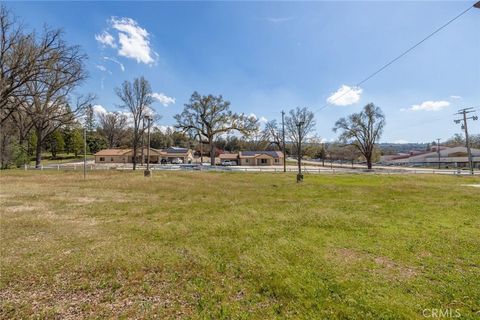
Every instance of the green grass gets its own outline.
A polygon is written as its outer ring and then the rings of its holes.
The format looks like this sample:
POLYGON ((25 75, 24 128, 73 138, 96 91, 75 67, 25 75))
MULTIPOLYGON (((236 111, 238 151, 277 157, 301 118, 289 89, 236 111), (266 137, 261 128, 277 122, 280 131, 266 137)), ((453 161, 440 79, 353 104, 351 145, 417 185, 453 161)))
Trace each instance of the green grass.
POLYGON ((142 172, 94 172, 83 182, 81 172, 1 171, 1 242, 0 318, 126 318, 261 319, 284 318, 305 319, 423 319, 422 309, 458 309, 463 319, 477 319, 480 306, 480 189, 461 185, 480 183, 480 179, 471 177, 412 175, 307 175, 303 184, 295 184, 295 175, 271 174, 180 172, 155 172, 151 179, 143 178, 142 172))

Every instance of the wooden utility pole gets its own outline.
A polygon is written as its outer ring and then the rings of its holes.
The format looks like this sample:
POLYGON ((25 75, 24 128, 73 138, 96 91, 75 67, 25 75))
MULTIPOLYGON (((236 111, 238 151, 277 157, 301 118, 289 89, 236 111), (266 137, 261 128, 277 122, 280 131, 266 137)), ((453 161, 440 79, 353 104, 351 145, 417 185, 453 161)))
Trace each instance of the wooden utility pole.
POLYGON ((285 133, 285 129, 284 118, 285 113, 282 109, 281 115, 282 114, 282 149, 284 157, 283 164, 284 169, 283 167, 284 172, 286 172, 286 162, 287 158, 286 153, 285 133))
POLYGON ((465 132, 466 142, 466 146, 468 154, 468 160, 470 168, 471 174, 473 175, 474 173, 473 160, 470 147, 467 122, 468 119, 472 119, 474 121, 478 120, 478 116, 473 116, 467 117, 467 114, 470 113, 475 112, 474 108, 465 108, 460 110, 455 114, 463 115, 462 119, 457 119, 453 121, 457 124, 462 123, 463 120, 462 128, 465 132))
MULTIPOLYGON (((151 122, 152 118, 149 116, 145 116, 145 118, 147 121, 148 128, 147 139, 148 146, 147 147, 147 166, 145 171, 144 174, 145 177, 150 177, 151 175, 150 168, 149 170, 150 151, 150 132, 151 122)), ((143 144, 142 146, 142 160, 143 158, 143 144)), ((142 132, 142 136, 143 138, 143 134, 142 132)))
POLYGON ((87 134, 87 129, 85 125, 84 130, 84 166, 83 171, 84 179, 86 179, 86 167, 87 151, 87 138, 86 140, 87 134))
POLYGON ((303 176, 301 170, 301 146, 302 138, 301 131, 302 127, 304 124, 303 120, 302 122, 297 123, 298 133, 298 139, 297 162, 298 166, 297 183, 302 182, 303 180, 303 176))
POLYGON ((440 169, 440 160, 441 156, 440 151, 440 138, 437 138, 437 145, 438 161, 438 169, 440 169))

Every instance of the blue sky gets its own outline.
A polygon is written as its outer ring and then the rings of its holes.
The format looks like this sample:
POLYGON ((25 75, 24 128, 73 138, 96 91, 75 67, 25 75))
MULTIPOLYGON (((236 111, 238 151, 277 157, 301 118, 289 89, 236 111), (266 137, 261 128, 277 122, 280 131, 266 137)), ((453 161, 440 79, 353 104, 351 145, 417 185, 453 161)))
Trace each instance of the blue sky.
MULTIPOLYGON (((109 111, 118 110, 119 101, 113 90, 122 82, 143 75, 150 81, 158 99, 153 108, 162 116, 160 125, 174 125, 173 115, 180 112, 194 90, 204 94, 222 94, 237 112, 252 113, 262 120, 280 119, 280 111, 305 106, 316 112, 316 134, 330 141, 337 136, 331 129, 338 118, 360 110, 366 103, 373 102, 382 108, 386 115, 387 124, 381 142, 427 142, 439 138, 445 139, 462 130, 453 121, 455 112, 462 107, 480 107, 480 9, 473 9, 386 70, 331 104, 327 99, 344 86, 352 87, 394 57, 473 4, 473 1, 356 2, 6 2, 7 6, 31 29, 40 29, 45 23, 54 28, 63 28, 70 44, 79 44, 88 55, 89 80, 78 91, 96 93, 96 103, 109 111)), ((480 121, 470 124, 471 133, 480 133, 480 121)))

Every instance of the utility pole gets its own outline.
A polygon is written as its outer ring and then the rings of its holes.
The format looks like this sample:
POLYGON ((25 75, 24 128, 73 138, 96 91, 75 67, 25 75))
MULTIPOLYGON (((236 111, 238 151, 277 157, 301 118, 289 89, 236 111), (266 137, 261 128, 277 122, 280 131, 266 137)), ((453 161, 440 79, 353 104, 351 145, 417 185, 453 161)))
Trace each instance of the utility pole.
POLYGON ((87 151, 87 138, 86 140, 87 133, 87 129, 85 124, 84 131, 84 162, 83 171, 84 181, 86 178, 86 173, 87 151))
POLYGON ((440 156, 441 158, 440 149, 440 138, 437 138, 437 145, 438 161, 438 169, 440 169, 440 156))
MULTIPOLYGON (((150 116, 146 115, 144 119, 148 120, 147 121, 148 128, 147 139, 148 146, 147 149, 147 167, 145 171, 144 172, 144 176, 146 177, 150 177, 151 175, 150 169, 149 168, 150 150, 150 132, 151 122, 152 118, 150 116)), ((142 147, 142 155, 143 153, 143 145, 142 147)), ((142 158, 143 160, 143 155, 142 158)), ((143 134, 142 135, 143 137, 143 134)))
POLYGON ((473 160, 470 147, 467 122, 468 119, 472 119, 474 121, 478 120, 478 116, 473 116, 467 117, 467 114, 475 112, 475 108, 465 108, 460 110, 455 114, 462 115, 463 117, 464 118, 455 120, 453 121, 457 124, 462 123, 463 120, 462 128, 465 132, 466 142, 466 146, 468 154, 468 158, 470 169, 472 175, 474 174, 473 161, 473 160))
POLYGON ((298 139, 297 162, 298 166, 297 183, 302 182, 303 180, 303 176, 301 170, 301 145, 302 139, 301 130, 304 123, 302 120, 301 122, 297 123, 298 133, 298 139))
POLYGON ((142 127, 141 144, 141 166, 145 165, 144 164, 144 140, 145 122, 145 118, 146 120, 148 116, 144 116, 142 119, 142 127))
POLYGON ((286 153, 285 136, 285 132, 284 117, 285 113, 282 109, 281 115, 282 113, 282 142, 283 140, 282 146, 284 158, 283 162, 284 172, 286 172, 286 157, 287 159, 286 153))

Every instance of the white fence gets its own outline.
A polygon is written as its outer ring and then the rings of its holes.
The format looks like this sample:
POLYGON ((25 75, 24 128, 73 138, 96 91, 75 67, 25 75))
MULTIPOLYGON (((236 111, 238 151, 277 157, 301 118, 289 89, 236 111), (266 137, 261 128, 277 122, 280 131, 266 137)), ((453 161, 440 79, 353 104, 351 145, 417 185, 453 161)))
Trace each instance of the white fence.
MULTIPOLYGON (((454 170, 418 169, 414 168, 404 169, 376 169, 372 171, 361 169, 340 168, 316 167, 309 166, 302 168, 302 173, 307 174, 433 174, 456 175, 470 175, 470 170, 454 170)), ((159 165, 155 164, 150 166, 151 171, 205 171, 228 172, 249 172, 280 173, 284 172, 283 167, 248 167, 197 165, 159 165)), ((84 164, 52 164, 50 165, 43 165, 38 168, 30 165, 25 165, 24 170, 46 170, 69 171, 84 171, 84 164)), ((132 165, 110 165, 112 166, 103 165, 87 164, 85 168, 87 171, 104 170, 132 170, 132 165)), ((286 172, 295 173, 299 170, 295 167, 287 167, 286 172)), ((147 167, 138 165, 136 170, 143 170, 147 167)), ((480 171, 474 171, 474 175, 480 175, 480 171)))

